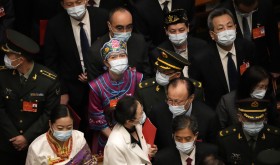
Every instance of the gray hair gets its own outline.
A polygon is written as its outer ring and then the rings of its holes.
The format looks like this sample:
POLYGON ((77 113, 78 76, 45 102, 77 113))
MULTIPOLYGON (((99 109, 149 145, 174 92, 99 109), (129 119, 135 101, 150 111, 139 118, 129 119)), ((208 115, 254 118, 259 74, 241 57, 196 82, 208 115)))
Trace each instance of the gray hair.
POLYGON ((235 20, 233 14, 228 9, 222 8, 217 8, 219 9, 214 9, 213 11, 209 13, 207 21, 208 27, 210 31, 213 31, 214 29, 213 20, 214 18, 219 16, 226 15, 226 14, 230 16, 232 19, 234 24, 235 24, 235 20))
POLYGON ((178 131, 186 128, 190 129, 194 135, 195 134, 198 133, 198 124, 196 118, 193 116, 188 116, 184 114, 182 115, 177 116, 173 119, 172 124, 172 132, 173 134, 178 131))

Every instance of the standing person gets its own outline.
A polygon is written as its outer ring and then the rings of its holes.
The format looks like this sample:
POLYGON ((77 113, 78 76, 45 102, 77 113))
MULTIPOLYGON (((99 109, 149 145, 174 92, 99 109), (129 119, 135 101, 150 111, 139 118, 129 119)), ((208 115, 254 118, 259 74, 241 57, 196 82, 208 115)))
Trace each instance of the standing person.
POLYGON ((280 146, 280 132, 279 128, 268 125, 265 123, 268 101, 264 100, 248 98, 249 99, 238 100, 237 104, 238 110, 238 117, 239 123, 235 125, 230 126, 219 132, 218 141, 220 154, 224 161, 226 165, 231 165, 235 164, 240 165, 245 165, 254 164, 258 165, 257 160, 257 155, 262 151, 268 149, 278 149, 280 146))
POLYGON ((117 122, 112 131, 105 147, 104 161, 104 165, 122 165, 126 164, 130 165, 135 164, 151 164, 149 157, 153 157, 157 151, 157 145, 149 146, 146 142, 142 132, 142 124, 146 121, 146 116, 142 106, 139 101, 135 98, 131 96, 126 96, 118 101, 115 111, 115 118, 117 122))
POLYGON ((44 59, 46 66, 50 68, 60 75, 61 87, 61 104, 69 104, 81 118, 80 130, 86 131, 87 126, 86 107, 88 100, 88 93, 89 91, 87 75, 87 68, 86 64, 88 61, 88 56, 87 52, 90 45, 96 40, 98 36, 104 35, 107 31, 107 27, 106 22, 108 17, 107 12, 101 9, 90 7, 86 8, 87 0, 61 0, 61 5, 65 10, 48 21, 45 38, 44 59))
POLYGON ((91 152, 82 132, 73 129, 73 117, 71 113, 68 108, 64 105, 58 105, 50 114, 49 126, 49 130, 45 133, 36 138, 30 145, 28 151, 26 161, 26 165, 56 164, 56 165, 63 164, 88 164, 90 165, 94 163, 92 157, 91 152))
POLYGON ((197 54, 197 56, 193 56, 192 66, 189 70, 189 76, 192 78, 202 82, 205 93, 205 101, 211 108, 215 109, 221 97, 226 94, 236 89, 238 85, 240 75, 249 65, 253 65, 254 59, 254 47, 251 42, 241 38, 236 38, 236 26, 234 18, 231 12, 226 9, 222 8, 220 9, 216 9, 211 12, 208 17, 208 23, 209 33, 213 41, 209 43, 210 49, 204 48, 204 53, 197 54))
POLYGON ((5 33, 6 29, 11 28, 14 26, 15 16, 13 1, 9 0, 0 0, 0 43, 2 44, 6 42, 5 33))
POLYGON ((55 73, 54 73, 47 68, 43 66, 33 62, 33 54, 36 54, 39 50, 39 46, 32 40, 26 36, 13 30, 6 30, 7 43, 0 48, 6 53, 4 58, 5 66, 1 67, 0 74, 0 90, 2 94, 0 101, 0 130, 1 134, 0 139, 0 164, 7 165, 15 164, 20 165, 24 164, 26 157, 28 145, 37 137, 48 130, 48 122, 50 114, 59 103, 60 93, 60 88, 58 79, 55 73))
POLYGON ((175 145, 162 150, 157 153, 154 161, 154 165, 168 165, 172 164, 181 165, 193 165, 200 164, 203 160, 203 156, 207 154, 218 154, 218 149, 216 145, 210 144, 205 143, 197 142, 197 138, 199 133, 197 120, 193 117, 188 116, 184 115, 179 115, 174 118, 172 122, 172 136, 175 142, 175 145))
POLYGON ((126 43, 120 40, 113 38, 109 42, 105 43, 100 51, 103 59, 104 64, 109 68, 108 71, 101 75, 97 78, 89 83, 90 88, 88 109, 89 117, 89 125, 91 130, 93 130, 93 144, 92 153, 102 153, 107 140, 111 132, 111 129, 115 123, 111 118, 111 111, 115 106, 118 100, 126 95, 133 96, 135 92, 137 84, 142 81, 143 75, 135 70, 128 67, 128 59, 126 47, 126 43))

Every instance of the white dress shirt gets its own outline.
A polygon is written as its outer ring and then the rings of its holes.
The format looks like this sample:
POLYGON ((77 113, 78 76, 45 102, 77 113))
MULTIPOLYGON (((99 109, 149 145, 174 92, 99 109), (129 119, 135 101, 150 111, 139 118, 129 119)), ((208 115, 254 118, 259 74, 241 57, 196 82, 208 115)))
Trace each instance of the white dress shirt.
POLYGON ((100 1, 102 0, 94 0, 95 4, 92 6, 97 7, 101 6, 100 5, 100 1))
POLYGON ((236 69, 238 70, 237 66, 237 62, 236 53, 235 46, 233 43, 232 49, 229 51, 227 51, 221 48, 217 45, 218 50, 222 64, 224 72, 228 87, 229 91, 230 91, 229 81, 228 76, 227 65, 228 59, 228 55, 227 57, 228 52, 232 53, 232 58, 235 64, 236 69))
POLYGON ((91 31, 89 15, 87 10, 86 9, 86 13, 82 21, 78 21, 71 17, 70 18, 72 26, 72 28, 75 39, 77 45, 78 53, 79 51, 79 56, 80 58, 83 71, 84 72, 85 72, 85 68, 83 58, 81 46, 80 35, 80 28, 79 24, 80 22, 84 23, 83 27, 85 31, 87 38, 89 42, 89 45, 91 45, 91 31))
POLYGON ((182 165, 187 165, 186 159, 187 160, 189 158, 193 159, 192 160, 191 165, 195 165, 195 158, 196 148, 195 146, 191 154, 189 155, 184 153, 180 151, 179 151, 181 159, 182 165))
MULTIPOLYGON (((175 48, 177 47, 173 46, 174 49, 176 53, 180 54, 182 57, 188 60, 188 48, 186 47, 185 51, 181 51, 178 49, 175 48)), ((186 76, 188 78, 189 77, 188 72, 188 66, 185 66, 183 70, 183 74, 185 78, 186 76)))
POLYGON ((164 6, 164 2, 166 1, 170 1, 169 2, 167 6, 169 11, 171 11, 172 7, 172 0, 158 0, 162 10, 163 10, 164 6))

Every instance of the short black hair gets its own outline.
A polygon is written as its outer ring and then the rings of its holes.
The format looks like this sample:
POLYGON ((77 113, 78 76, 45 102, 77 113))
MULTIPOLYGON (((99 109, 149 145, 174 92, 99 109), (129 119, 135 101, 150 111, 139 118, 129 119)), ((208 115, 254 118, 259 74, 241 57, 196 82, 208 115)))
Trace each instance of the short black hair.
POLYGON ((200 164, 201 165, 225 165, 223 161, 222 160, 218 155, 214 154, 210 153, 212 154, 205 154, 202 156, 203 158, 200 164))
POLYGON ((136 111, 137 111, 137 107, 138 103, 140 103, 135 97, 131 96, 125 96, 118 101, 116 106, 114 115, 115 119, 119 124, 124 125, 127 120, 131 120, 135 119, 136 111))
POLYGON ((217 17, 224 15, 228 15, 232 18, 234 25, 235 23, 234 17, 233 15, 230 10, 229 10, 225 8, 217 8, 219 9, 214 9, 213 11, 209 13, 207 21, 208 26, 209 30, 213 31, 214 29, 213 20, 216 16, 217 17))
POLYGON ((237 6, 241 4, 244 4, 246 6, 251 6, 257 2, 259 0, 234 0, 235 5, 237 6))
POLYGON ((193 93, 194 95, 195 90, 195 86, 193 84, 191 80, 185 77, 181 77, 173 79, 172 79, 167 86, 166 90, 168 91, 168 90, 170 86, 174 87, 178 87, 176 86, 180 83, 184 83, 186 86, 186 88, 188 92, 188 93, 190 97, 193 93))
POLYGON ((50 120, 51 124, 55 123, 56 121, 57 120, 64 117, 68 117, 69 116, 73 121, 73 116, 71 112, 69 110, 67 106, 65 105, 59 104, 61 105, 59 105, 53 110, 52 111, 50 115, 50 120))
POLYGON ((117 12, 120 11, 121 12, 125 12, 126 11, 132 15, 128 8, 127 8, 123 6, 119 6, 119 7, 114 8, 110 10, 108 19, 111 24, 112 20, 112 16, 117 12))
POLYGON ((257 84, 266 79, 269 79, 270 77, 266 70, 263 68, 259 66, 255 65, 256 66, 252 66, 247 69, 240 78, 240 81, 237 90, 237 99, 244 99, 250 97, 251 92, 253 91, 257 84))
POLYGON ((198 133, 198 124, 196 118, 193 116, 188 116, 184 114, 182 115, 177 116, 173 119, 172 124, 172 132, 173 134, 176 133, 176 132, 186 128, 190 129, 194 135, 198 133))

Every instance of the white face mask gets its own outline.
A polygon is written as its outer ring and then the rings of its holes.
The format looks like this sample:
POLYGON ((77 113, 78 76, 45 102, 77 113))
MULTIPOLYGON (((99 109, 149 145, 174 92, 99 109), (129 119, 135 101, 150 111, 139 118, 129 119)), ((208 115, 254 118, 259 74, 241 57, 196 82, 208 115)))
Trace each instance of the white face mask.
POLYGON ((110 67, 111 65, 110 70, 118 75, 122 74, 128 67, 128 59, 126 58, 121 58, 123 59, 118 59, 110 61, 109 60, 110 67))
POLYGON ((251 136, 255 136, 256 135, 262 130, 264 126, 264 122, 262 121, 258 122, 243 122, 243 130, 251 136))
POLYGON ((184 33, 174 34, 168 34, 169 38, 170 41, 176 46, 180 46, 185 43, 185 42, 187 39, 187 32, 182 32, 184 33))
POLYGON ((156 73, 156 81, 159 85, 164 86, 166 86, 169 82, 169 80, 170 76, 164 74, 159 72, 158 70, 156 73))
POLYGON ((131 36, 131 32, 113 32, 114 36, 114 38, 116 38, 125 42, 129 41, 128 40, 131 36))
POLYGON ((18 60, 20 57, 16 59, 12 60, 9 59, 7 55, 4 56, 4 60, 5 66, 9 69, 15 69, 21 64, 19 63, 18 65, 14 66, 11 64, 12 62, 18 60))
POLYGON ((224 31, 217 33, 218 39, 218 41, 217 42, 222 45, 224 46, 228 46, 232 44, 235 41, 236 37, 236 30, 224 30, 224 31))
POLYGON ((177 142, 175 139, 176 148, 180 151, 186 154, 188 154, 193 150, 194 146, 194 141, 185 143, 177 142))
POLYGON ((173 115, 173 118, 175 118, 175 117, 187 112, 184 107, 185 107, 185 105, 175 106, 169 105, 169 109, 173 115))
POLYGON ((140 125, 143 125, 145 122, 147 117, 146 116, 145 112, 143 112, 142 116, 139 122, 140 125))
POLYGON ((255 90, 250 94, 252 98, 263 99, 266 93, 266 90, 264 89, 259 89, 261 90, 257 89, 255 90))
POLYGON ((68 14, 69 15, 74 18, 79 20, 80 19, 83 17, 86 11, 86 8, 84 4, 82 5, 76 6, 68 8, 66 10, 68 14))

